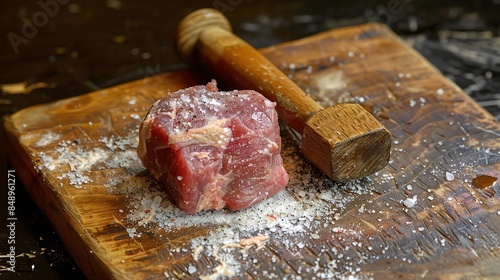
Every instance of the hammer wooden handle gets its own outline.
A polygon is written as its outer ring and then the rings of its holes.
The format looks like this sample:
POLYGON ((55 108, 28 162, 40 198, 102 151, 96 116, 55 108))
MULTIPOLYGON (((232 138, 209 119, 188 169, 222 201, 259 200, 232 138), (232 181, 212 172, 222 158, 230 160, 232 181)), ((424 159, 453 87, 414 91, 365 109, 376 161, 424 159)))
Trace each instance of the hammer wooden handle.
POLYGON ((289 125, 301 134, 306 123, 310 116, 323 108, 305 93, 281 71, 250 45, 232 33, 230 24, 225 17, 216 10, 202 9, 188 15, 179 25, 177 39, 177 49, 184 60, 193 63, 208 63, 212 69, 226 84, 243 89, 253 89, 263 94, 269 99, 279 104, 277 110, 281 118, 289 125))
POLYGON ((282 120, 302 135, 302 151, 307 158, 327 175, 338 181, 347 181, 368 175, 384 167, 389 160, 390 146, 390 133, 370 114, 357 104, 339 104, 325 109, 313 100, 282 72, 255 49, 232 33, 230 24, 220 12, 212 9, 202 9, 189 14, 180 23, 177 31, 176 46, 181 57, 187 62, 208 64, 212 69, 226 84, 242 89, 253 89, 263 94, 269 99, 278 103, 277 111, 282 120))

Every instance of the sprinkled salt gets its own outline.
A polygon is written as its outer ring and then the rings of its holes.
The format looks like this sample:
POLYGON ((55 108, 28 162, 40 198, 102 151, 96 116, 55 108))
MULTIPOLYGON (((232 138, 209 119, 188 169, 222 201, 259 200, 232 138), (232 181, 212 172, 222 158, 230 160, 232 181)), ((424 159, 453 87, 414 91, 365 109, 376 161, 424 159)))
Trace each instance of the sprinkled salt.
POLYGON ((438 95, 442 95, 444 92, 445 91, 441 88, 440 88, 436 90, 436 92, 438 95))
POLYGON ((447 181, 451 181, 455 179, 454 175, 452 173, 448 172, 445 173, 446 179, 447 181))
POLYGON ((199 254, 203 251, 204 247, 203 245, 199 245, 199 246, 193 249, 192 252, 192 256, 195 261, 198 261, 199 259, 199 254))
POLYGON ((39 140, 37 141, 36 146, 41 147, 49 145, 60 139, 61 135, 57 133, 54 133, 50 131, 41 136, 39 140))
MULTIPOLYGON (((190 252, 196 262, 201 256, 213 259, 218 263, 209 269, 209 275, 201 275, 200 279, 209 279, 211 275, 228 276, 238 275, 243 266, 239 258, 242 254, 238 248, 221 248, 226 244, 236 244, 241 240, 259 234, 269 235, 271 239, 283 240, 283 246, 288 250, 304 249, 308 243, 304 241, 298 244, 291 241, 293 236, 303 238, 310 229, 319 225, 317 217, 321 217, 321 230, 325 230, 341 218, 348 205, 358 195, 370 195, 370 184, 365 181, 355 181, 343 184, 335 182, 321 175, 301 156, 299 150, 290 138, 284 139, 282 154, 287 171, 292 175, 288 187, 276 195, 252 207, 235 212, 225 210, 186 214, 170 203, 161 185, 145 170, 137 156, 139 119, 131 116, 126 120, 135 123, 127 134, 102 136, 93 146, 84 145, 87 139, 76 139, 78 142, 52 140, 56 147, 52 150, 39 153, 40 171, 64 170, 58 178, 63 186, 85 188, 87 184, 93 183, 91 174, 96 171, 121 170, 120 176, 112 176, 100 178, 109 193, 125 196, 126 208, 116 210, 126 216, 122 221, 129 238, 137 238, 152 228, 168 231, 181 228, 209 226, 214 229, 178 248, 172 248, 173 253, 190 252)), ((362 233, 338 226, 329 230, 339 238, 357 237, 362 233)), ((334 258, 335 267, 318 270, 317 274, 336 276, 340 275, 334 258)), ((186 264, 186 273, 199 273, 196 264, 186 264)), ((311 239, 319 239, 320 235, 316 232, 309 235, 311 239)), ((358 210, 365 211, 365 206, 361 205, 358 210)), ((348 267, 353 271, 358 268, 348 267)), ((339 259, 345 256, 337 255, 339 259)), ((179 175, 178 180, 184 179, 179 175)))
POLYGON ((409 107, 414 107, 416 105, 416 101, 412 99, 411 98, 409 105, 411 106, 409 107))

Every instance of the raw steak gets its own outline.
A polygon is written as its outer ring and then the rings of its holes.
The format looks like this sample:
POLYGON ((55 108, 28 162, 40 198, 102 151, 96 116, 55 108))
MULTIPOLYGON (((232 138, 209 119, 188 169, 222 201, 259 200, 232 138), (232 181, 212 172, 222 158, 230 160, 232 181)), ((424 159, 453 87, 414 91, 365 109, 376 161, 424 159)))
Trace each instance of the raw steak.
POLYGON ((215 80, 204 86, 196 86, 174 92, 154 104, 141 125, 138 155, 145 167, 151 171, 165 186, 170 200, 181 209, 189 213, 205 210, 227 208, 234 210, 243 209, 261 201, 283 189, 288 182, 288 175, 284 169, 281 154, 281 141, 275 104, 257 92, 248 90, 240 91, 219 92, 215 80))

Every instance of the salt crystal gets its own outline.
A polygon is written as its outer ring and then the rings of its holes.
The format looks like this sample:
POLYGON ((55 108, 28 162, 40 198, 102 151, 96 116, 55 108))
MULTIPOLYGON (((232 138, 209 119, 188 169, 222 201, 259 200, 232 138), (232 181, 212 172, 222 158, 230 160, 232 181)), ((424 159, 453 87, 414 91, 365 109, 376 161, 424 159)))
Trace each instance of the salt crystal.
POLYGON ((136 234, 136 228, 126 228, 127 233, 128 233, 130 238, 134 238, 136 234))
POLYGON ((130 118, 137 120, 141 120, 142 118, 137 114, 130 114, 130 118))
POLYGON ((403 202, 406 207, 411 208, 415 206, 417 199, 417 195, 414 195, 413 198, 409 198, 409 197, 403 202))
POLYGON ((455 179, 454 175, 452 173, 448 172, 445 173, 446 179, 447 181, 451 181, 455 179))
POLYGON ((348 57, 354 57, 354 52, 350 51, 348 53, 348 57))
POLYGON ((195 273, 197 270, 195 266, 191 265, 188 267, 188 273, 191 274, 195 273))
POLYGON ((180 181, 184 178, 182 176, 177 176, 178 181, 180 181))
POLYGON ((251 116, 251 120, 252 119, 257 121, 263 118, 263 113, 261 112, 253 112, 251 116))
POLYGON ((410 107, 414 107, 416 105, 416 101, 412 99, 410 101, 410 107))
POLYGON ((436 90, 436 92, 438 95, 442 95, 444 92, 445 91, 441 88, 440 88, 436 90))

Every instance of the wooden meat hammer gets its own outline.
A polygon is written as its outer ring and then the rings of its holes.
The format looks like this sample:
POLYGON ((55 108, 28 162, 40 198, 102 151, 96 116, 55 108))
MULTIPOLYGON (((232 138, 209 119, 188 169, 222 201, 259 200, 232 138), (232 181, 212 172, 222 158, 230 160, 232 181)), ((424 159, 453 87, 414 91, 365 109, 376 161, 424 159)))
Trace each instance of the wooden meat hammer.
POLYGON ((225 84, 241 89, 254 89, 278 104, 277 109, 280 119, 302 135, 301 149, 306 158, 323 172, 334 180, 344 182, 366 176, 383 168, 389 162, 391 145, 391 134, 377 119, 357 103, 343 103, 324 108, 311 98, 281 71, 250 45, 232 33, 232 28, 226 17, 215 9, 201 9, 191 13, 181 20, 176 33, 176 47, 179 54, 184 61, 195 64, 207 64, 225 84))

